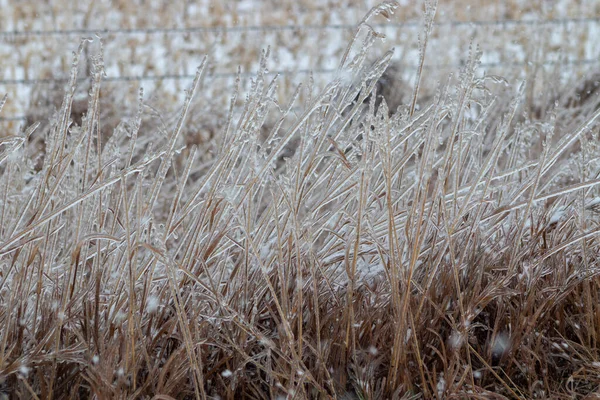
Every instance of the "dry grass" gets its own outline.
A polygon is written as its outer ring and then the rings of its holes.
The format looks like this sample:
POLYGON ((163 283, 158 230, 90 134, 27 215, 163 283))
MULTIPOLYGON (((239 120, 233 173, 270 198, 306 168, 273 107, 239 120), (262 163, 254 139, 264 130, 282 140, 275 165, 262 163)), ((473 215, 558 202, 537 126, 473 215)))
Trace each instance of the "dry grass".
MULTIPOLYGON (((546 96, 534 101, 532 83, 509 82, 477 72, 478 53, 474 48, 459 76, 445 80, 431 99, 421 96, 419 87, 429 83, 426 70, 400 97, 386 91, 381 79, 390 62, 389 52, 371 64, 369 56, 378 44, 377 34, 361 23, 343 58, 336 78, 319 91, 309 82, 297 91, 304 101, 276 102, 276 83, 265 76, 266 55, 245 99, 239 88, 232 93, 230 110, 214 110, 202 95, 204 62, 177 117, 162 116, 147 105, 141 92, 138 109, 111 131, 110 97, 102 93, 103 58, 91 57, 89 94, 83 117, 76 109, 77 76, 84 46, 77 54, 61 108, 48 122, 0 141, 0 388, 11 398, 233 398, 524 398, 592 398, 600 386, 600 329, 599 208, 598 87, 594 78, 562 92, 542 73, 546 96), (395 109, 373 94, 378 86, 395 109)), ((364 19, 390 12, 385 2, 364 19)), ((421 66, 427 55, 428 28, 423 37, 421 66)), ((430 22, 434 7, 425 14, 430 22)))

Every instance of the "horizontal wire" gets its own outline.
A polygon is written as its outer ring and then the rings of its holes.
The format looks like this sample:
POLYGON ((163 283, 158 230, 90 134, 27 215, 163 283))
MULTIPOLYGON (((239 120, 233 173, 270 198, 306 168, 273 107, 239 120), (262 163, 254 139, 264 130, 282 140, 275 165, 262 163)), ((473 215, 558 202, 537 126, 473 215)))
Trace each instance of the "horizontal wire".
MULTIPOLYGON (((127 76, 106 76, 101 80, 105 82, 136 81, 152 81, 175 80, 193 80, 196 74, 165 74, 163 75, 149 75, 127 76)), ((8 79, 0 80, 0 85, 32 85, 41 84, 64 83, 69 81, 69 78, 45 78, 43 79, 8 79)), ((285 76, 299 74, 307 74, 313 72, 315 75, 333 73, 337 69, 316 69, 314 70, 304 69, 298 70, 284 70, 267 72, 267 75, 280 75, 285 76)), ((233 78, 238 76, 238 72, 227 72, 223 73, 212 73, 206 76, 215 79, 220 79, 233 78)), ((249 78, 257 76, 255 72, 243 72, 239 74, 241 78, 249 78)), ((82 77, 77 79, 78 82, 87 81, 91 77, 82 77)))
POLYGON ((28 118, 25 116, 13 116, 9 117, 0 117, 0 122, 4 122, 17 121, 25 120, 28 118))
MULTIPOLYGON (((531 62, 483 62, 478 65, 479 68, 504 67, 518 67, 528 65, 544 65, 548 66, 557 65, 588 65, 600 63, 600 59, 593 58, 592 59, 558 60, 549 60, 541 63, 531 62)), ((102 79, 106 82, 125 82, 148 81, 179 80, 192 80, 196 74, 165 74, 158 75, 107 76, 102 79)), ((42 79, 6 79, 0 80, 0 85, 30 85, 60 83, 68 82, 70 78, 46 78, 42 79)), ((335 73, 338 69, 300 69, 298 70, 288 70, 270 71, 266 74, 270 76, 276 75, 286 76, 312 73, 318 75, 335 73)), ((424 65, 423 69, 437 69, 458 68, 465 65, 462 63, 449 63, 445 64, 438 64, 424 65)), ((238 72, 226 72, 207 74, 212 79, 221 79, 234 78, 238 76, 238 72)), ((239 74, 241 78, 251 78, 256 76, 256 72, 244 72, 239 74)), ((406 64, 400 64, 400 68, 413 70, 418 68, 418 65, 406 64)), ((77 78, 77 82, 82 82, 90 79, 90 77, 77 78)))
MULTIPOLYGON (((184 28, 141 28, 119 29, 81 29, 47 30, 31 30, 25 31, 21 30, 5 31, 0 32, 0 38, 8 38, 42 36, 69 36, 73 35, 116 34, 130 35, 149 34, 207 33, 262 32, 301 31, 344 30, 350 30, 358 28, 356 24, 329 24, 323 25, 309 24, 307 25, 275 25, 241 26, 192 27, 184 28)), ((522 25, 527 26, 561 25, 577 23, 600 23, 600 16, 594 17, 570 18, 537 20, 531 19, 484 20, 466 21, 442 21, 434 23, 434 26, 507 26, 511 25, 518 26, 522 25)), ((405 27, 422 27, 422 21, 408 21, 406 22, 371 24, 371 26, 383 28, 392 27, 400 28, 405 27)))

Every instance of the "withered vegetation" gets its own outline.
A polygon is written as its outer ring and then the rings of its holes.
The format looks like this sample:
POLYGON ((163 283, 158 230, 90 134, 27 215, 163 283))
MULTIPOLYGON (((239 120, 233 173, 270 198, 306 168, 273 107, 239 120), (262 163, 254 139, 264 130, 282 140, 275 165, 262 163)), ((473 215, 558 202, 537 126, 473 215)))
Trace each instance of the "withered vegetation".
MULTIPOLYGON (((390 91, 390 52, 373 62, 368 55, 380 36, 366 23, 376 15, 390 15, 393 1, 374 8, 359 26, 331 84, 318 90, 308 81, 286 105, 275 101, 276 81, 265 76, 267 51, 248 94, 232 91, 231 107, 220 112, 193 96, 202 90, 202 64, 177 118, 158 118, 140 95, 138 112, 112 128, 110 108, 119 109, 102 95, 102 58, 92 58, 87 105, 74 100, 83 45, 77 52, 62 105, 43 126, 34 123, 19 134, 0 139, 0 370, 1 390, 12 398, 74 399, 157 398, 320 398, 401 399, 582 398, 597 392, 600 385, 600 290, 599 247, 600 169, 598 80, 572 85, 582 91, 547 95, 547 104, 527 104, 528 82, 508 82, 478 70, 479 52, 473 47, 461 72, 443 82, 431 97, 422 96, 419 88, 427 76, 420 68, 414 87, 399 85, 390 91)), ((424 62, 434 9, 428 7, 420 61, 424 62)))

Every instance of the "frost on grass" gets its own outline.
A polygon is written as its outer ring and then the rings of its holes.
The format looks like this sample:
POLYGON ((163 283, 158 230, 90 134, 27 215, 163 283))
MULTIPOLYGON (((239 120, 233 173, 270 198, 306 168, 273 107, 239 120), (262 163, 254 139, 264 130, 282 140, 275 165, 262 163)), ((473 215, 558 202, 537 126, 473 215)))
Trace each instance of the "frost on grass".
POLYGON ((225 378, 229 378, 233 375, 232 371, 231 371, 227 369, 223 371, 222 371, 221 375, 225 378))
POLYGON ((146 309, 149 314, 155 313, 158 309, 160 304, 159 299, 158 297, 154 296, 150 296, 147 301, 146 309))
MULTIPOLYGON (((331 83, 317 88, 310 80, 284 105, 276 99, 278 80, 267 75, 268 50, 261 57, 259 70, 249 86, 243 86, 240 77, 224 119, 216 123, 202 91, 202 68, 191 85, 180 113, 166 119, 146 107, 143 91, 136 112, 107 132, 100 101, 103 65, 100 57, 91 58, 92 77, 85 115, 73 119, 73 101, 84 47, 78 49, 62 106, 44 129, 34 126, 0 140, 0 351, 0 381, 14 393, 35 393, 38 398, 75 396, 105 398, 166 396, 204 398, 220 393, 232 397, 331 397, 354 393, 369 399, 417 394, 457 398, 494 393, 513 398, 585 396, 598 386, 598 333, 593 325, 598 311, 598 210, 600 165, 596 152, 598 106, 575 103, 559 96, 541 110, 527 103, 530 83, 504 81, 477 68, 481 55, 474 44, 461 71, 447 78, 434 93, 424 93, 427 68, 421 70, 397 107, 384 92, 393 53, 378 50, 383 36, 370 25, 380 17, 392 17, 393 1, 373 11, 358 27, 331 83), (186 146, 199 118, 219 127, 208 140, 186 146), (37 153, 36 141, 45 141, 44 153, 37 153)), ((429 3, 421 45, 420 61, 428 57, 427 45, 436 6, 429 3)))

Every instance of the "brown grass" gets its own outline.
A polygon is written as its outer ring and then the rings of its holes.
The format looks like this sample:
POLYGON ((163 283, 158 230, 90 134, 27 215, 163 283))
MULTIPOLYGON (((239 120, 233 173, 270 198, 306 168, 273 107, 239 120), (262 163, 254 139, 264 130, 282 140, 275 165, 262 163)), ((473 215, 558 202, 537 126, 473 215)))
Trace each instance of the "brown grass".
MULTIPOLYGON (((111 132, 105 107, 119 108, 102 95, 102 58, 91 57, 89 95, 84 115, 75 111, 78 65, 82 61, 83 44, 76 56, 62 105, 43 130, 40 125, 0 141, 0 389, 11 398, 67 399, 170 398, 439 398, 593 398, 600 388, 600 270, 598 266, 599 200, 598 95, 593 81, 571 86, 586 93, 565 92, 549 97, 546 104, 529 104, 531 83, 509 82, 479 73, 475 48, 458 77, 446 79, 428 100, 417 86, 377 97, 392 54, 369 61, 378 36, 364 23, 391 10, 386 2, 364 17, 331 83, 319 90, 309 83, 298 90, 304 102, 279 104, 275 99, 276 83, 265 76, 267 53, 245 99, 239 87, 231 95, 231 109, 214 110, 202 95, 204 63, 200 67, 179 115, 169 118, 147 106, 142 92, 137 110, 111 132)), ((425 69, 417 82, 430 83, 425 69)), ((428 56, 426 38, 422 43, 423 60, 428 56)))

